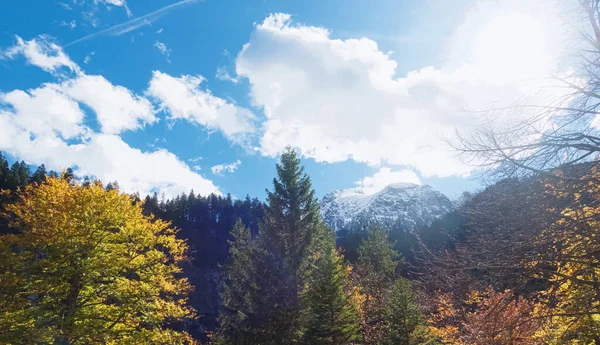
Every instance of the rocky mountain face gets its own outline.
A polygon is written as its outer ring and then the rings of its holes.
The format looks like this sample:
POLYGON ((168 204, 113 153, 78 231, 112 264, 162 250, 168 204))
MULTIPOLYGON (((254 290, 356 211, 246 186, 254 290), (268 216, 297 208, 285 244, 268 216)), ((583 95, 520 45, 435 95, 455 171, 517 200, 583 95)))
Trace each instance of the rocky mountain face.
POLYGON ((440 192, 429 186, 403 183, 390 184, 375 194, 365 194, 359 189, 349 189, 335 191, 324 196, 321 203, 321 211, 324 221, 336 231, 367 224, 377 223, 385 226, 400 222, 406 229, 414 229, 421 226, 429 225, 434 220, 453 210, 454 206, 450 199, 440 192))

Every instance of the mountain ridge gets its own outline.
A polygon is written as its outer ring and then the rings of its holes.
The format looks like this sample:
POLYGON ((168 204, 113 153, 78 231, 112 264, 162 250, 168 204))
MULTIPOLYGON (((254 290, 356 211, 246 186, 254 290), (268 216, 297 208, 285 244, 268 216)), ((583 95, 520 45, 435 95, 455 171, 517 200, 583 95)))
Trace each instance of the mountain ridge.
POLYGON ((321 213, 324 221, 336 231, 348 228, 357 223, 376 223, 384 225, 390 225, 396 222, 401 222, 411 230, 421 226, 429 225, 434 220, 455 209, 453 202, 447 196, 428 185, 423 185, 408 183, 393 183, 374 193, 366 193, 359 188, 353 188, 333 191, 325 195, 321 202, 321 213))

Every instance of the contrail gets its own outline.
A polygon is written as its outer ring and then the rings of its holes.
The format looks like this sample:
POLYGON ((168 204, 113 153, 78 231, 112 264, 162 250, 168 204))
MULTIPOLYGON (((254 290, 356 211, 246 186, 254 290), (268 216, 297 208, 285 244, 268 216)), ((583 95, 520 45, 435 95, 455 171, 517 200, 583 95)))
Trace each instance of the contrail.
POLYGON ((182 0, 180 1, 166 6, 142 16, 135 18, 123 23, 115 25, 97 32, 90 34, 64 45, 66 47, 82 42, 101 35, 108 35, 117 36, 137 29, 145 25, 150 25, 153 21, 157 19, 167 11, 180 6, 190 3, 194 3, 199 0, 182 0))

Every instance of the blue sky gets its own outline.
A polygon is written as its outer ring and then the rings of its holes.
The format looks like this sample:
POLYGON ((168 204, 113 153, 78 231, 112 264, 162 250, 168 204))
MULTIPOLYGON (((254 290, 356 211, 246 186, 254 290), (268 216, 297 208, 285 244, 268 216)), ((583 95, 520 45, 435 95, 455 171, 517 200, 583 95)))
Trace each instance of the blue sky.
POLYGON ((560 16, 540 1, 496 1, 476 0, 438 1, 319 1, 67 0, 57 1, 11 0, 0 2, 0 150, 32 164, 44 164, 55 169, 74 166, 79 175, 93 175, 106 182, 117 179, 124 191, 173 195, 192 188, 201 193, 218 192, 262 197, 273 176, 277 156, 287 144, 299 149, 319 197, 332 190, 356 187, 370 194, 393 182, 428 183, 452 197, 464 190, 478 188, 481 183, 473 178, 473 168, 446 145, 456 129, 467 134, 482 123, 482 119, 469 110, 504 103, 529 93, 534 82, 552 70, 560 54, 560 16))

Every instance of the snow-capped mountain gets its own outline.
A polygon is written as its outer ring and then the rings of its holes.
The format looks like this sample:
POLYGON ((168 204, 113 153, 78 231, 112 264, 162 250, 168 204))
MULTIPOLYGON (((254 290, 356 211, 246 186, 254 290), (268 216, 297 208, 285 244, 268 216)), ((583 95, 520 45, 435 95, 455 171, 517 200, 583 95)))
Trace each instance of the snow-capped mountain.
POLYGON ((321 203, 321 211, 323 218, 327 224, 337 231, 347 227, 354 222, 376 223, 390 225, 396 222, 402 222, 404 226, 411 228, 430 224, 433 220, 453 210, 454 206, 450 199, 440 192, 429 186, 403 183, 389 184, 383 189, 373 194, 365 194, 362 190, 355 188, 335 191, 324 196, 321 203))

